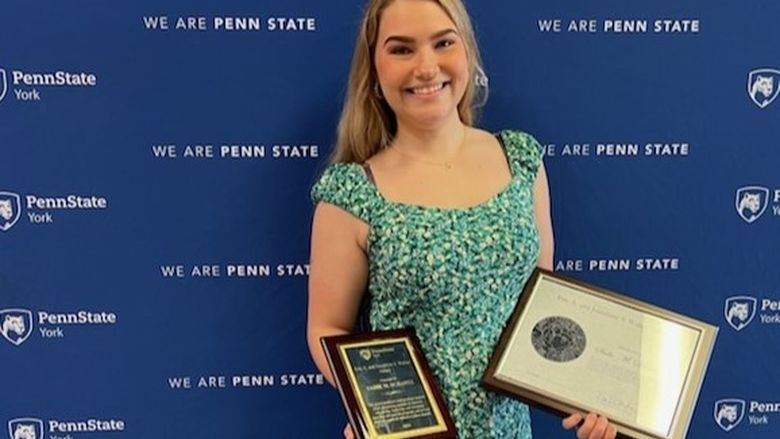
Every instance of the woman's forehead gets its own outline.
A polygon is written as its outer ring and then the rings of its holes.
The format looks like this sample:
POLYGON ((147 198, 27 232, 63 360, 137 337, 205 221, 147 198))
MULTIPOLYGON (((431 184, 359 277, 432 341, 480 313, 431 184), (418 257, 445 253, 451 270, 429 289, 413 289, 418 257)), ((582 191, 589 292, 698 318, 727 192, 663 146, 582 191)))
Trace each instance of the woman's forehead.
POLYGON ((436 33, 446 29, 456 29, 455 25, 443 8, 437 2, 430 0, 395 0, 382 12, 378 34, 380 38, 397 35, 419 38, 427 38, 436 33))

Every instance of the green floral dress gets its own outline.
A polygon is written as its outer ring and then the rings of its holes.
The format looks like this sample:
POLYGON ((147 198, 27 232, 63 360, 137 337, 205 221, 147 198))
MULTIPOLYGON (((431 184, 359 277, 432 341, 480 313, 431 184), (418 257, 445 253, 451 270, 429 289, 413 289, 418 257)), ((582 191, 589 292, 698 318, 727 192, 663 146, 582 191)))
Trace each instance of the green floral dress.
POLYGON ((313 201, 333 204, 349 212, 369 225, 368 248, 369 267, 370 325, 375 330, 395 329, 410 326, 416 329, 424 351, 453 416, 460 439, 510 438, 531 439, 530 409, 524 404, 481 388, 479 382, 498 339, 538 258, 539 242, 533 209, 533 184, 541 159, 541 147, 531 135, 515 131, 503 131, 497 135, 502 144, 513 175, 511 183, 499 193, 481 204, 465 209, 427 207, 390 201, 384 198, 358 163, 342 163, 329 166, 312 190, 313 201))

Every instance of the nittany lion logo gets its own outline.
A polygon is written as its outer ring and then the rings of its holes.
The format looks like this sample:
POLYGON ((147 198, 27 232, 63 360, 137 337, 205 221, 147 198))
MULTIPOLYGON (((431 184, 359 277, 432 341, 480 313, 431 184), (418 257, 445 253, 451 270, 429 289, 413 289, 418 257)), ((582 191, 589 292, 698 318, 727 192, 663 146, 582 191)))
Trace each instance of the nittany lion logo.
POLYGON ((13 419, 8 422, 10 439, 44 439, 44 425, 42 420, 35 418, 16 418, 18 419, 13 419))
POLYGON ((4 98, 7 91, 7 83, 6 74, 4 69, 0 69, 0 102, 2 102, 3 98, 4 98))
POLYGON ((740 331, 746 327, 752 321, 755 316, 757 305, 757 299, 749 296, 734 296, 726 299, 724 313, 727 323, 733 328, 738 331, 740 331))
POLYGON ((750 72, 748 82, 748 92, 752 101, 762 109, 770 105, 777 97, 780 92, 780 70, 776 69, 763 68, 754 70, 750 72))
POLYGON ((737 190, 736 197, 736 208, 739 215, 743 220, 749 223, 753 223, 763 214, 767 207, 770 192, 768 188, 757 186, 746 186, 737 190))
POLYGON ((727 432, 735 428, 742 420, 744 416, 746 404, 744 400, 736 399, 723 399, 715 402, 714 411, 714 415, 715 421, 721 428, 727 432))
POLYGON ((0 191, 0 231, 7 231, 16 224, 21 215, 21 197, 16 193, 0 191))
POLYGON ((18 346, 28 339, 32 332, 32 328, 33 316, 31 311, 24 309, 5 309, 0 311, 0 334, 13 345, 18 346))

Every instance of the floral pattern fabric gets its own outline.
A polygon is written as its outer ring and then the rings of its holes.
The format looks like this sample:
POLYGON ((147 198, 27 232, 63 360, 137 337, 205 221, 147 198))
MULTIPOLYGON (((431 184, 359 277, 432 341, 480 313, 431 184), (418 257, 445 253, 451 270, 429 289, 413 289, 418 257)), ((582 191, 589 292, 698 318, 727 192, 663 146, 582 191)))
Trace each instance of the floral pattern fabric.
POLYGON ((542 156, 541 146, 531 135, 516 131, 502 131, 497 136, 504 149, 512 174, 512 180, 502 191, 480 204, 467 208, 434 208, 396 202, 385 199, 358 163, 330 164, 312 190, 312 198, 315 203, 322 201, 338 206, 368 224, 369 293, 371 297, 370 324, 374 330, 414 327, 455 422, 460 439, 508 438, 527 439, 532 437, 529 410, 526 405, 482 388, 479 383, 498 339, 539 256, 539 240, 533 209, 533 184, 542 156))

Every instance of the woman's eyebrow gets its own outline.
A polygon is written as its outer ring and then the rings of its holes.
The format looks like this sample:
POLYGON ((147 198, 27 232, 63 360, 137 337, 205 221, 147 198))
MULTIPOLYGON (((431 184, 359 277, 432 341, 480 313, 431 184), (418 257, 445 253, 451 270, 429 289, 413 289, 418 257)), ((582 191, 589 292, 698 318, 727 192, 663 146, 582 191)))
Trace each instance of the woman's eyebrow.
MULTIPOLYGON (((416 40, 412 37, 397 35, 391 35, 384 40, 383 46, 387 44, 392 41, 395 41, 408 44, 412 43, 416 40)), ((445 29, 434 33, 430 38, 431 40, 435 40, 451 33, 457 34, 457 30, 450 28, 445 29)))

